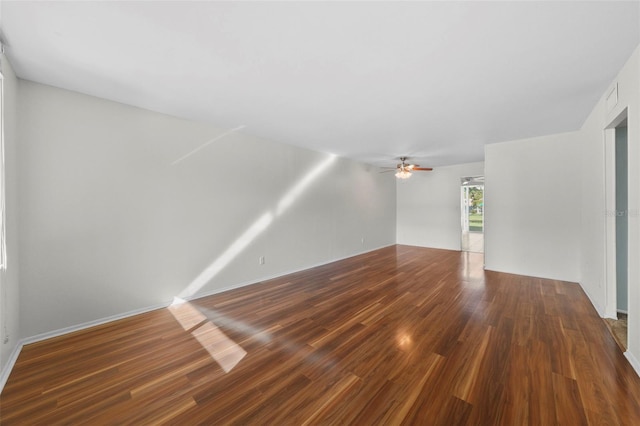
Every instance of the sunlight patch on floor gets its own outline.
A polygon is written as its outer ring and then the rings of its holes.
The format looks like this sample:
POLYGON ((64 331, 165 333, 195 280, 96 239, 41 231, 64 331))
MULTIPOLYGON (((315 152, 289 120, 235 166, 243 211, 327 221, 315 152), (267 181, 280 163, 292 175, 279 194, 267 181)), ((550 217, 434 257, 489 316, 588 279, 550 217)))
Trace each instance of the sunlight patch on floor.
POLYGON ((250 336, 250 339, 259 341, 265 344, 271 342, 272 338, 271 334, 267 331, 262 329, 258 329, 246 323, 224 315, 217 311, 203 306, 199 306, 194 303, 192 305, 201 313, 205 315, 208 320, 226 329, 241 333, 246 336, 250 336))
POLYGON ((246 356, 247 352, 239 345, 231 339, 202 313, 190 303, 178 298, 176 298, 172 304, 168 308, 174 317, 181 325, 185 331, 190 331, 190 333, 211 356, 226 373, 230 371, 246 356))

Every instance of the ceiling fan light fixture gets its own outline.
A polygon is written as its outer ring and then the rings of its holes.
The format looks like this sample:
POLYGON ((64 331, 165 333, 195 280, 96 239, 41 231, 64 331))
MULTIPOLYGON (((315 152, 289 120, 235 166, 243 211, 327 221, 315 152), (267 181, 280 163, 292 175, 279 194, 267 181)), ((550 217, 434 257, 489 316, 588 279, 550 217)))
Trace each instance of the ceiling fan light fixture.
POLYGON ((412 173, 405 169, 400 169, 395 175, 397 178, 402 179, 407 179, 411 177, 412 173))
MULTIPOLYGON (((402 163, 397 164, 395 168, 396 174, 395 172, 395 177, 399 179, 407 179, 411 177, 413 171, 431 171, 433 168, 427 168, 421 167, 417 164, 411 164, 407 163, 408 157, 400 157, 399 159, 402 163)), ((392 167, 385 171, 392 171, 392 167)))

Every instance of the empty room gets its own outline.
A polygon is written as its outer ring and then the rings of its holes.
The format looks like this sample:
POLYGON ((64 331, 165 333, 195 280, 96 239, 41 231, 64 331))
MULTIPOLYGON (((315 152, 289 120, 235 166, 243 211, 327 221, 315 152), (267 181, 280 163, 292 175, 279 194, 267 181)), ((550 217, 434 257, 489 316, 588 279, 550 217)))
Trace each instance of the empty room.
POLYGON ((1 137, 0 174, 0 425, 60 424, 427 425, 640 425, 640 1, 353 1, 0 1, 0 6, 1 137))

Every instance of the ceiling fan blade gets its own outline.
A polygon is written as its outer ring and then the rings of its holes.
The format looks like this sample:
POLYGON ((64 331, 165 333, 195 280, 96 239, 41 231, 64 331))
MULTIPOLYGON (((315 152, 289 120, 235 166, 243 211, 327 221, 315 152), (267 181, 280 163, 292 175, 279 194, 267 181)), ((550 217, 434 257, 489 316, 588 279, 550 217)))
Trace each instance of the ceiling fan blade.
POLYGON ((397 171, 394 167, 393 169, 385 170, 378 172, 381 173, 395 172, 397 171))
POLYGON ((414 167, 413 170, 424 171, 431 171, 434 169, 432 168, 428 168, 414 167))

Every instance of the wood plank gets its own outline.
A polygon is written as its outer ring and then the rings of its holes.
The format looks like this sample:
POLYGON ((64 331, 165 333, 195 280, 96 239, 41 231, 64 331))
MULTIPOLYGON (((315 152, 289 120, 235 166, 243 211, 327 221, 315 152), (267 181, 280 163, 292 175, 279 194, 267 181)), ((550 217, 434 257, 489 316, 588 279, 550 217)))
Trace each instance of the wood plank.
POLYGON ((640 381, 580 287, 573 283, 483 271, 483 255, 397 245, 293 274, 25 346, 0 397, 0 424, 301 424, 640 424, 640 381))

